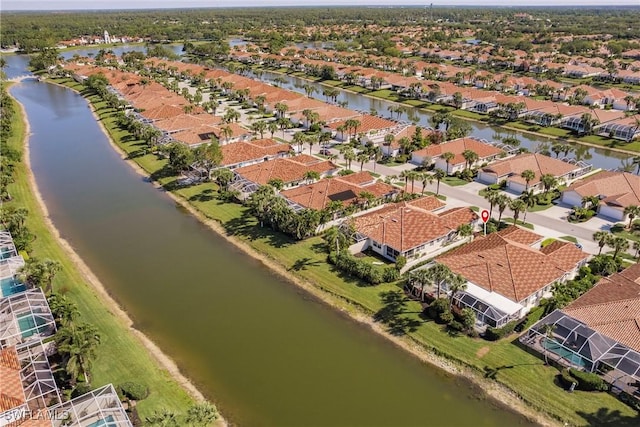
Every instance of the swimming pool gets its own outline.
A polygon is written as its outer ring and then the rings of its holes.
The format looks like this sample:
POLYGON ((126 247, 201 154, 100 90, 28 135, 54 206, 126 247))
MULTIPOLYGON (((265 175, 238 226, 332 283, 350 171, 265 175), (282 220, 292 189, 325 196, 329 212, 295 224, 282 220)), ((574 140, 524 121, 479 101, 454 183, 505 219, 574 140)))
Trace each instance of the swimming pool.
POLYGON ((548 350, 568 361, 574 365, 586 368, 591 368, 591 363, 586 359, 572 351, 564 347, 555 341, 544 339, 544 347, 548 350))
POLYGON ((40 316, 30 313, 28 313, 17 317, 18 326, 22 334, 22 338, 26 338, 30 337, 35 334, 43 332, 46 328, 46 320, 40 316))
POLYGON ((91 424, 87 425, 87 427, 102 427, 117 426, 113 416, 111 415, 110 415, 105 418, 97 421, 91 424))
POLYGON ((0 297, 6 297, 22 292, 26 290, 26 286, 13 276, 8 278, 0 279, 0 297))

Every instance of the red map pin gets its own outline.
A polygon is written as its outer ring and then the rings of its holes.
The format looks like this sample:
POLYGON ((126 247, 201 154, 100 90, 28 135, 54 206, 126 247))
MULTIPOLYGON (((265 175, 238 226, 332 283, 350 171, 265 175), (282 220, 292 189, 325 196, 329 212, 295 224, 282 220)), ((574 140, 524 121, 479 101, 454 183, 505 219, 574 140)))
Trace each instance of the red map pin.
POLYGON ((485 209, 481 211, 481 218, 483 222, 483 223, 487 223, 489 219, 489 211, 485 209))

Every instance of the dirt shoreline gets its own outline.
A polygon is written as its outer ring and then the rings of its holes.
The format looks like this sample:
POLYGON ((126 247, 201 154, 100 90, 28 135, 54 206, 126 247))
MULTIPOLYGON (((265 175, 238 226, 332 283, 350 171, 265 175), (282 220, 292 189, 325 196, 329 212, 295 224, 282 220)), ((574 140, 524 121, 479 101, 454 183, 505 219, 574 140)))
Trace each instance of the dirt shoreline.
MULTIPOLYGON (((46 226, 69 257, 84 279, 102 300, 110 311, 124 324, 154 358, 161 368, 166 369, 173 379, 195 399, 199 401, 206 401, 205 397, 197 388, 180 370, 176 363, 167 355, 148 337, 142 332, 134 328, 132 320, 126 312, 111 296, 107 291, 104 285, 84 262, 67 240, 63 238, 51 219, 46 205, 39 190, 31 168, 29 138, 31 134, 29 122, 23 106, 17 99, 13 98, 18 105, 22 119, 25 124, 25 133, 23 142, 25 163, 27 170, 29 184, 37 201, 46 226)), ((92 114, 107 137, 111 142, 111 138, 91 106, 92 110, 92 114)), ((216 425, 223 426, 228 426, 221 413, 216 425)), ((138 173, 144 173, 141 168, 138 173)))
MULTIPOLYGON (((115 143, 97 115, 92 104, 87 101, 97 122, 106 136, 110 144, 122 158, 141 176, 148 179, 151 184, 183 207, 211 230, 255 260, 259 261, 267 268, 334 308, 348 314, 350 318, 369 327, 373 331, 389 340, 399 347, 425 362, 454 375, 462 376, 471 381, 489 396, 512 410, 543 426, 559 426, 561 423, 534 409, 521 400, 513 391, 498 383, 485 380, 479 373, 470 368, 459 365, 443 357, 438 356, 425 349, 417 343, 394 336, 387 332, 382 325, 376 322, 368 315, 358 310, 356 314, 340 307, 341 298, 317 287, 309 282, 291 274, 284 266, 256 250, 246 243, 228 234, 219 222, 207 217, 184 199, 164 189, 161 184, 151 179, 148 172, 128 157, 124 150, 115 143)), ((191 386, 194 385, 177 370, 177 374, 191 386)), ((167 356, 163 354, 173 366, 177 366, 167 356)), ((148 340, 141 331, 135 332, 148 340)), ((161 355, 161 350, 151 343, 161 355)), ((113 304, 117 304, 109 297, 113 304)), ((102 291, 106 292, 102 286, 102 291)))

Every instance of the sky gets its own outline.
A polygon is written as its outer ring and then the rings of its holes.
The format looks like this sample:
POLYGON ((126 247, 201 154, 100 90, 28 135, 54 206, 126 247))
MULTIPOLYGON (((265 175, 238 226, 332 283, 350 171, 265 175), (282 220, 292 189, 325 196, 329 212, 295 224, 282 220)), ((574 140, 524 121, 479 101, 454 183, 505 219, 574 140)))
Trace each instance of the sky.
POLYGON ((306 6, 319 5, 324 6, 343 5, 427 5, 432 2, 435 7, 442 6, 464 5, 499 6, 523 6, 527 5, 544 6, 555 6, 568 5, 572 6, 603 5, 623 5, 640 6, 640 0, 442 0, 438 1, 428 0, 275 0, 244 0, 237 2, 230 2, 226 0, 111 0, 107 1, 99 0, 2 0, 1 10, 54 10, 93 9, 132 9, 210 7, 227 7, 284 6, 306 6))

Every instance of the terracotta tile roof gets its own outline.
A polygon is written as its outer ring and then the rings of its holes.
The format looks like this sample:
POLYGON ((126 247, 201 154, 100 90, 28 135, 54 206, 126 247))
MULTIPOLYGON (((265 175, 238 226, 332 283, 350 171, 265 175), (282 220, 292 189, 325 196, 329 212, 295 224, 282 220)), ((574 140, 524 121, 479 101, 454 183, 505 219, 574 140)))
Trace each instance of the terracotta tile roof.
POLYGON ((480 160, 488 157, 497 155, 503 152, 503 150, 486 143, 480 141, 473 138, 459 138, 439 144, 433 144, 414 152, 417 156, 425 157, 439 157, 446 152, 451 152, 456 156, 451 160, 451 164, 454 165, 465 163, 465 160, 462 154, 465 150, 471 150, 477 153, 480 160))
POLYGON ((177 141, 193 146, 201 144, 210 142, 212 136, 216 136, 220 133, 219 128, 213 126, 207 125, 202 125, 197 127, 174 133, 170 136, 177 141))
POLYGON ((562 268, 567 271, 571 270, 581 261, 589 257, 588 255, 577 248, 575 244, 557 240, 540 249, 541 252, 553 258, 555 263, 562 268))
POLYGON ((0 413, 13 409, 25 403, 25 398, 20 373, 20 366, 15 347, 9 347, 0 351, 0 413))
POLYGON ((218 125, 221 121, 222 118, 206 114, 192 115, 183 113, 178 115, 165 119, 155 121, 153 125, 159 129, 170 133, 189 129, 204 125, 218 125))
POLYGON ((498 233, 503 237, 511 241, 522 244, 527 246, 531 246, 536 243, 542 240, 544 236, 541 236, 533 232, 517 226, 512 225, 502 230, 498 233))
POLYGON ((272 179, 281 179, 284 183, 289 183, 303 180, 304 176, 307 171, 315 171, 322 175, 331 173, 337 169, 336 165, 329 161, 323 161, 307 155, 299 155, 294 157, 282 159, 282 158, 259 163, 236 169, 235 172, 247 179, 258 184, 263 185, 267 184, 272 179))
POLYGON ((226 166, 239 164, 239 163, 267 158, 272 158, 276 156, 285 154, 292 150, 291 146, 287 144, 282 144, 270 139, 264 139, 245 142, 238 142, 227 144, 220 147, 223 155, 223 160, 222 164, 226 166))
POLYGON ((350 204, 357 203, 359 196, 362 192, 367 192, 373 194, 377 199, 400 191, 399 189, 384 183, 378 182, 367 172, 361 172, 359 173, 350 175, 343 177, 338 177, 323 179, 315 183, 298 187, 293 189, 282 191, 281 195, 303 207, 319 210, 326 208, 329 203, 333 201, 339 201, 345 206, 350 204))
MULTIPOLYGON (((398 125, 398 123, 387 119, 376 116, 373 116, 369 114, 363 114, 353 119, 360 121, 360 125, 357 129, 357 133, 368 133, 372 131, 377 131, 387 129, 391 129, 398 125)), ((344 124, 345 121, 337 121, 332 123, 327 126, 334 130, 338 127, 344 124)))
POLYGON ((603 278, 590 290, 561 311, 584 323, 593 329, 635 350, 640 352, 640 264, 634 264, 622 272, 603 278))
POLYGON ((423 210, 406 202, 386 205, 382 208, 358 217, 354 218, 354 226, 357 231, 373 240, 391 247, 399 251, 404 252, 437 239, 445 237, 456 230, 459 225, 472 222, 477 217, 469 208, 470 214, 466 215, 459 213, 451 214, 444 212, 440 215, 436 215, 428 211, 423 210))
MULTIPOLYGON (((460 274, 469 281, 489 291, 497 293, 515 302, 521 302, 541 289, 557 280, 562 279, 566 272, 572 269, 564 262, 558 263, 552 256, 536 250, 525 244, 519 243, 513 239, 519 239, 524 236, 511 230, 506 233, 504 231, 477 238, 469 244, 460 247, 445 255, 438 257, 436 261, 448 266, 453 272, 460 274)), ((528 237, 529 242, 534 237, 528 237)))
POLYGON ((410 205, 428 212, 434 211, 446 206, 441 200, 434 196, 425 196, 427 197, 422 197, 406 202, 410 205))
POLYGON ((578 181, 567 188, 563 191, 574 191, 582 197, 589 196, 598 196, 602 198, 602 202, 612 206, 623 208, 630 205, 640 205, 640 176, 625 172, 603 171, 583 180, 578 181))
POLYGON ((535 174, 534 179, 530 181, 529 185, 535 185, 540 181, 540 177, 545 174, 550 174, 556 177, 562 176, 580 168, 579 166, 573 165, 566 162, 536 153, 523 153, 511 158, 502 160, 489 165, 482 169, 484 172, 496 174, 498 178, 509 176, 510 180, 524 184, 525 182, 520 175, 524 170, 532 170, 535 174))

